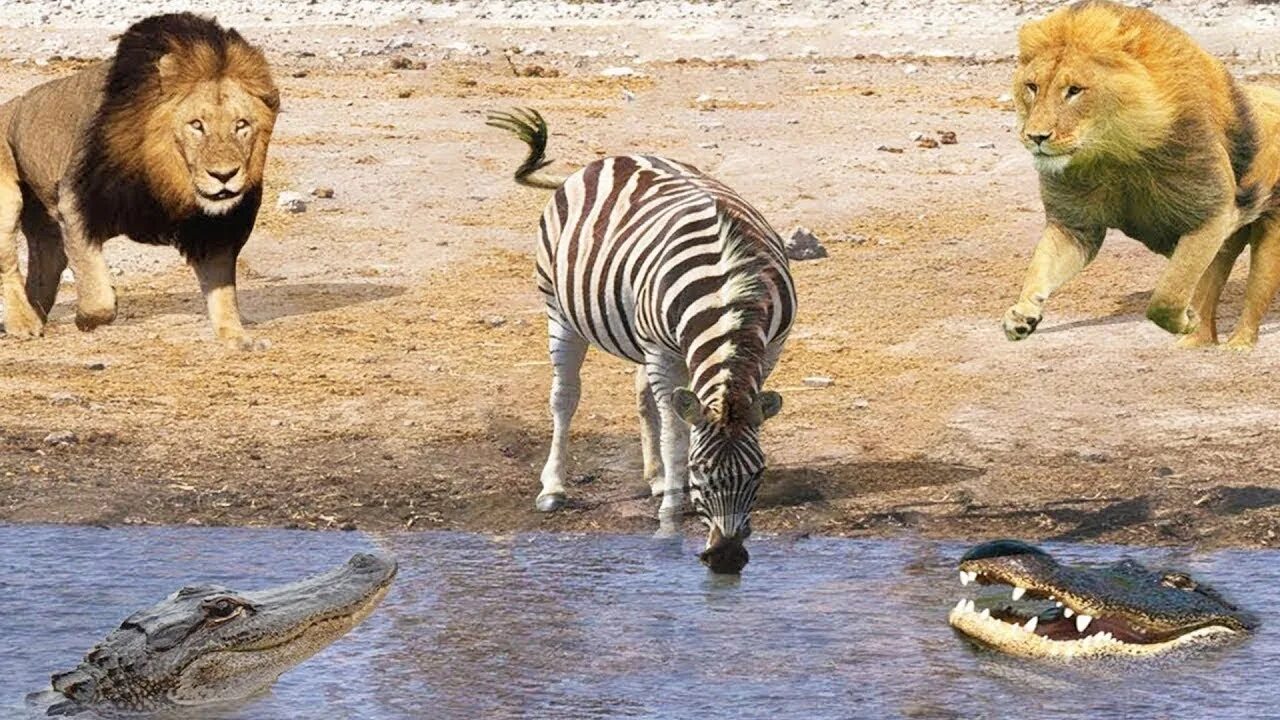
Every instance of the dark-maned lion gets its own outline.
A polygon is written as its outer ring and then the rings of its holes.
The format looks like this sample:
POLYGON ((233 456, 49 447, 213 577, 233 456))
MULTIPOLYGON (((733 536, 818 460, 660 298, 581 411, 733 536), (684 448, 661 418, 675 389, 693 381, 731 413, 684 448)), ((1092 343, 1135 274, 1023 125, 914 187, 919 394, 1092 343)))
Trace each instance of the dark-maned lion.
POLYGON ((1189 36, 1147 10, 1097 0, 1070 5, 1021 28, 1014 91, 1021 136, 1039 172, 1047 226, 1033 256, 1020 298, 1003 319, 1007 337, 1018 341, 1034 331, 1048 296, 1082 270, 1096 255, 1108 228, 1116 228, 1170 259, 1150 299, 1147 317, 1171 333, 1184 334, 1183 347, 1216 344, 1216 305, 1234 262, 1246 244, 1252 247, 1244 310, 1228 346, 1246 350, 1256 343, 1259 322, 1280 285, 1280 91, 1236 82, 1222 63, 1197 46, 1189 36))
POLYGON ((116 301, 101 247, 107 239, 122 234, 142 243, 175 245, 192 266, 199 281, 217 337, 234 347, 255 347, 242 328, 235 291, 235 260, 252 230, 261 200, 263 171, 280 99, 263 54, 234 31, 188 13, 145 18, 124 32, 113 60, 37 87, 0 107, 0 264, 7 334, 23 338, 39 335, 54 304, 62 272, 69 262, 78 290, 76 325, 86 331, 115 319, 116 301), (30 260, 25 286, 19 267, 16 234, 20 225, 27 240, 30 260))

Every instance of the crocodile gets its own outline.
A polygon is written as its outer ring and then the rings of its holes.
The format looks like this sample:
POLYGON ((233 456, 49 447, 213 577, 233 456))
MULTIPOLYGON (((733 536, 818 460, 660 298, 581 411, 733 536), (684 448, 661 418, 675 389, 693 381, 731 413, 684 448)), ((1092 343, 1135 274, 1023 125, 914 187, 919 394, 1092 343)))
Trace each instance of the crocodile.
POLYGON ((73 715, 90 709, 97 714, 144 713, 245 699, 269 687, 280 675, 332 643, 364 620, 384 598, 398 569, 394 559, 358 553, 342 566, 297 582, 252 592, 239 592, 213 585, 185 586, 156 605, 133 614, 91 650, 74 670, 53 675, 47 715, 73 715))
POLYGON ((1209 586, 1182 572, 1156 572, 1129 558, 1102 567, 1064 566, 1038 547, 1016 540, 997 540, 976 545, 963 556, 959 564, 961 585, 1005 586, 999 597, 962 598, 949 613, 949 623, 960 635, 982 646, 1019 657, 1057 659, 1151 656, 1207 644, 1227 642, 1247 636, 1260 625, 1257 617, 1233 604, 1209 586))

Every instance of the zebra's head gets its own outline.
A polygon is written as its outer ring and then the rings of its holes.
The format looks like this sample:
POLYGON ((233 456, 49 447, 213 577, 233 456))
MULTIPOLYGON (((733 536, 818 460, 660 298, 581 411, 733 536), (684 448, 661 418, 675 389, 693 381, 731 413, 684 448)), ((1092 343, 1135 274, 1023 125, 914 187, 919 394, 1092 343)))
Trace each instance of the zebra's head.
POLYGON ((765 459, 759 444, 759 429, 763 422, 781 411, 782 399, 778 393, 769 391, 754 393, 754 397, 722 398, 704 404, 693 391, 681 388, 672 393, 672 405, 677 414, 692 427, 689 462, 691 501, 696 512, 708 528, 707 545, 700 558, 713 572, 737 574, 746 565, 749 557, 743 543, 751 533, 750 514, 765 467, 765 459))

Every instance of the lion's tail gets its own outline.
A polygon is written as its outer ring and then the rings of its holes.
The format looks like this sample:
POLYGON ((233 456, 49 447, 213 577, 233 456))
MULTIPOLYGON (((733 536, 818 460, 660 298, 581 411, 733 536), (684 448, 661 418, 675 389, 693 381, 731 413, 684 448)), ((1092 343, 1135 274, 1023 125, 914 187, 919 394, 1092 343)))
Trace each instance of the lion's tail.
POLYGON ((548 135, 547 126, 542 116, 534 109, 517 109, 507 112, 491 112, 487 117, 487 125, 505 130, 515 135, 529 146, 529 152, 523 163, 514 173, 514 178, 517 183, 526 186, 553 190, 559 188, 568 177, 556 176, 537 172, 553 162, 544 158, 548 135))

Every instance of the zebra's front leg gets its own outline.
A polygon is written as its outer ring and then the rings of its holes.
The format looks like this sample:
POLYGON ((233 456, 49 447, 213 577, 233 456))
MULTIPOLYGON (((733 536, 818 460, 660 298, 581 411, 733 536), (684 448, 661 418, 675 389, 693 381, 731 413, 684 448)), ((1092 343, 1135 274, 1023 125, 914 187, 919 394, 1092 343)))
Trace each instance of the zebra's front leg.
POLYGON ((550 406, 553 417, 553 436, 548 458, 541 474, 542 489, 535 502, 536 509, 542 512, 551 512, 564 507, 566 500, 565 481, 567 473, 568 445, 571 420, 577 408, 580 396, 580 371, 588 344, 583 338, 563 324, 553 319, 549 323, 549 351, 554 374, 550 398, 550 406))
POLYGON ((657 404, 661 430, 660 452, 664 476, 662 499, 659 509, 659 522, 662 529, 674 528, 683 506, 685 489, 688 485, 689 426, 677 414, 671 404, 671 395, 676 388, 688 386, 688 371, 682 359, 664 354, 650 355, 646 363, 646 370, 650 386, 657 404))
POLYGON ((663 472, 664 467, 661 452, 661 434, 662 430, 661 417, 656 399, 650 384, 645 366, 638 366, 635 375, 635 380, 640 426, 644 474, 644 478, 650 489, 651 496, 658 497, 664 495, 666 484, 663 472))

